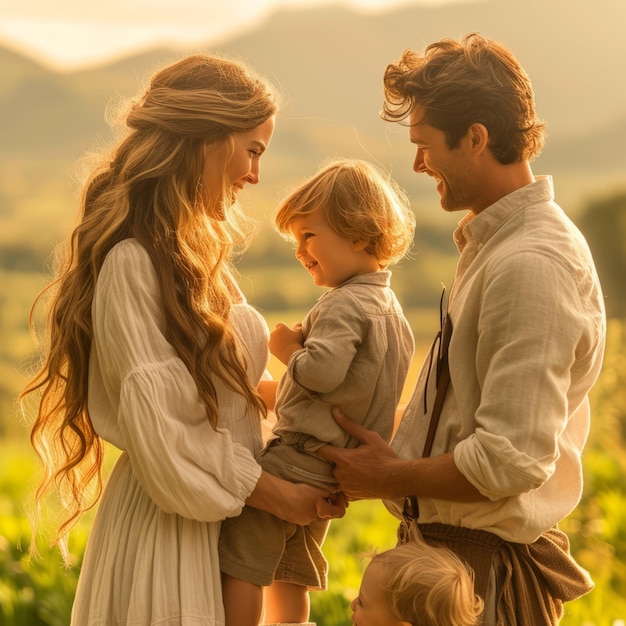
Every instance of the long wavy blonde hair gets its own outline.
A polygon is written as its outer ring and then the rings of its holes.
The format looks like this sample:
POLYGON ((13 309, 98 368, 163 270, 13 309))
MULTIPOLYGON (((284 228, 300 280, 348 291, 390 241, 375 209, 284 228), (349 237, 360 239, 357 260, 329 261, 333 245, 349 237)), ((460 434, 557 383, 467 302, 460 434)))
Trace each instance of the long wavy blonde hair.
MULTIPOLYGON (((67 535, 83 513, 98 501, 102 488, 103 443, 93 429, 88 410, 89 355, 93 336, 91 309, 96 279, 107 254, 119 241, 133 237, 145 247, 155 267, 165 310, 167 337, 191 373, 213 428, 218 423, 218 401, 211 375, 216 375, 230 388, 246 397, 248 403, 262 414, 266 409, 247 377, 245 364, 229 321, 230 305, 240 296, 233 281, 232 254, 247 244, 250 225, 236 205, 228 207, 225 220, 211 219, 202 196, 203 147, 208 144, 232 155, 232 134, 256 128, 277 112, 277 96, 271 87, 241 63, 213 56, 193 55, 157 71, 144 94, 129 105, 123 137, 90 174, 83 187, 78 224, 58 256, 54 280, 39 295, 30 314, 32 327, 34 310, 44 298, 47 304, 46 342, 40 369, 22 390, 20 400, 36 393, 38 408, 31 434, 31 442, 43 464, 43 476, 35 495, 34 535, 42 501, 51 491, 57 494, 65 514, 55 539, 67 561, 67 535)), ((227 181, 224 175, 221 196, 227 203, 227 181)))

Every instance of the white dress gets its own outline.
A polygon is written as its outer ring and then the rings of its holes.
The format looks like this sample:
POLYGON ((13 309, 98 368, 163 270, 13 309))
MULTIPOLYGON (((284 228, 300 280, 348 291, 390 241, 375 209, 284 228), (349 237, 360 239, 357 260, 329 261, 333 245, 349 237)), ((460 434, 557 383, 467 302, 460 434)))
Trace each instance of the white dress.
MULTIPOLYGON (((96 433, 123 451, 109 478, 89 538, 72 613, 72 626, 220 626, 224 623, 217 549, 221 520, 238 514, 262 472, 253 457, 262 445, 260 419, 249 412, 243 397, 216 383, 220 410, 219 429, 211 428, 192 377, 164 335, 164 318, 155 270, 145 249, 133 239, 118 243, 107 256, 97 282, 93 305, 94 338, 89 370, 89 410, 96 433)), ((243 301, 232 308, 232 323, 238 334, 251 381, 256 385, 264 373, 269 355, 267 347, 268 329, 260 315, 243 301)))

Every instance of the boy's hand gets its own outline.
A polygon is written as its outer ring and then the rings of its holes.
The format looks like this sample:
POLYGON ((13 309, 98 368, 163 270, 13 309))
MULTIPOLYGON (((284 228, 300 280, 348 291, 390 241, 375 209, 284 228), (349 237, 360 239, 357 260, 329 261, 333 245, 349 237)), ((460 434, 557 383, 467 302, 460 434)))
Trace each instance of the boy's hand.
POLYGON ((291 329, 285 324, 280 321, 270 335, 269 344, 270 351, 273 355, 286 365, 290 357, 294 352, 303 348, 304 340, 304 336, 302 330, 302 323, 297 323, 291 329))

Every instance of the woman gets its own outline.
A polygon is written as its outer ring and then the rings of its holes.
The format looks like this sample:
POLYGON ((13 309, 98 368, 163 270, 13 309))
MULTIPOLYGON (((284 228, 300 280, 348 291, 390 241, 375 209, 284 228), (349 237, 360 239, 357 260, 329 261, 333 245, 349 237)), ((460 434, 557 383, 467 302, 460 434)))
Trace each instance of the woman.
POLYGON ((41 399, 31 438, 46 470, 37 494, 38 505, 50 490, 57 491, 67 515, 57 537, 66 558, 66 535, 85 510, 100 499, 104 439, 122 450, 102 497, 84 559, 72 615, 72 625, 223 625, 217 546, 221 519, 237 515, 246 503, 300 524, 342 511, 323 500, 329 493, 309 486, 293 485, 262 472, 253 457, 261 446, 260 418, 266 410, 256 388, 268 363, 267 327, 238 290, 230 263, 235 246, 245 243, 245 222, 236 207, 236 194, 245 186, 259 181, 259 161, 272 139, 277 102, 270 87, 237 62, 195 54, 155 73, 145 94, 132 105, 126 119, 127 134, 86 182, 81 201, 82 214, 49 292, 48 346, 42 368, 21 394, 40 393, 41 399))

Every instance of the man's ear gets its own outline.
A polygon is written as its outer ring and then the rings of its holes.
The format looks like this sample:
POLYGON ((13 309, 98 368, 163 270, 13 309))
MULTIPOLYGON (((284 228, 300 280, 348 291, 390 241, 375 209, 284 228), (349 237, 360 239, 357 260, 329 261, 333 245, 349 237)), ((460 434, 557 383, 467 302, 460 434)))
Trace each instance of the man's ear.
POLYGON ((467 135, 471 149, 475 154, 479 154, 487 149, 489 141, 489 131, 482 123, 474 123, 469 127, 467 135))

